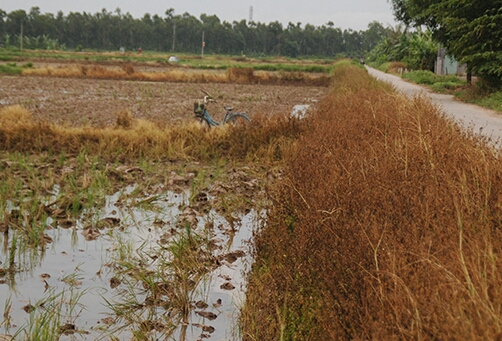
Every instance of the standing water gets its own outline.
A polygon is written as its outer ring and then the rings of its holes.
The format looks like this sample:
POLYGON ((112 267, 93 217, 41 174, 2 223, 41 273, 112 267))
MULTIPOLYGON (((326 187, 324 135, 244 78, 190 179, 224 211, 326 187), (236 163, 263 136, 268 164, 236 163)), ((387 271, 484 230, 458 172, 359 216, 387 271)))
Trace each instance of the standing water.
POLYGON ((196 205, 189 205, 191 193, 187 190, 177 193, 169 192, 140 199, 132 195, 135 186, 129 186, 108 197, 103 208, 83 212, 73 225, 68 226, 67 222, 48 218, 48 243, 37 249, 19 247, 15 233, 2 234, 2 261, 4 269, 13 264, 16 271, 0 271, 0 302, 4 302, 4 320, 1 326, 0 335, 14 335, 16 340, 30 339, 37 335, 53 335, 53 339, 68 340, 93 340, 97 339, 124 340, 197 340, 201 339, 240 340, 237 322, 240 308, 245 298, 246 274, 252 261, 250 254, 250 241, 255 230, 259 229, 264 220, 264 214, 253 210, 236 214, 220 214, 208 204, 213 198, 203 193, 198 195, 196 205))

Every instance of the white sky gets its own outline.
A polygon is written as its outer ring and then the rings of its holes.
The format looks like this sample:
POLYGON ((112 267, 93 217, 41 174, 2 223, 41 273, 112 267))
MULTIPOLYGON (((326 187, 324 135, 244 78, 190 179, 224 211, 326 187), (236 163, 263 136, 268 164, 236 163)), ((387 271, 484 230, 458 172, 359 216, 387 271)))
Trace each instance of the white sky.
POLYGON ((249 20, 250 7, 253 6, 253 18, 255 22, 268 23, 277 20, 286 26, 290 21, 294 23, 301 22, 303 27, 308 23, 317 26, 325 24, 329 21, 333 22, 335 26, 344 29, 363 30, 367 29, 368 23, 375 20, 381 23, 386 27, 389 25, 396 26, 389 0, 229 0, 90 0, 0 0, 0 8, 8 13, 14 10, 23 9, 27 12, 34 6, 38 6, 41 12, 55 14, 61 10, 66 15, 70 12, 85 12, 93 14, 100 11, 104 8, 109 12, 114 12, 118 6, 124 14, 128 12, 135 18, 141 18, 145 13, 154 14, 164 17, 166 9, 175 8, 175 14, 182 14, 187 12, 199 19, 200 14, 215 15, 222 21, 234 22, 244 19, 249 20))

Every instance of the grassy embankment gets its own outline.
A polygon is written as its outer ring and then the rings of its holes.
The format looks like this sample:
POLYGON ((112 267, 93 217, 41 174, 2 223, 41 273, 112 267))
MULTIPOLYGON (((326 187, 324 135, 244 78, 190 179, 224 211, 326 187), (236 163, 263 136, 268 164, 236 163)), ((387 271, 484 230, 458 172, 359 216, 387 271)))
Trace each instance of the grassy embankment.
POLYGON ((58 126, 49 122, 36 122, 28 111, 19 106, 3 108, 0 112, 0 150, 11 152, 46 153, 58 155, 62 153, 71 154, 86 153, 119 160, 136 160, 140 158, 148 158, 152 160, 195 160, 209 162, 219 158, 226 158, 234 160, 260 160, 268 161, 280 159, 284 148, 289 149, 290 140, 299 132, 298 121, 285 116, 266 117, 254 116, 252 124, 235 126, 229 125, 223 126, 218 129, 206 129, 197 122, 172 124, 162 127, 148 121, 133 119, 128 111, 117 111, 117 121, 116 126, 99 129, 87 126, 70 128, 58 126))
POLYGON ((334 70, 335 81, 331 92, 308 122, 308 130, 301 135, 296 153, 290 160, 281 182, 274 185, 270 195, 274 202, 266 227, 256 239, 256 257, 242 318, 244 340, 495 340, 502 331, 502 235, 502 159, 483 141, 462 131, 427 101, 421 98, 410 100, 374 80, 359 69, 345 65, 334 70))

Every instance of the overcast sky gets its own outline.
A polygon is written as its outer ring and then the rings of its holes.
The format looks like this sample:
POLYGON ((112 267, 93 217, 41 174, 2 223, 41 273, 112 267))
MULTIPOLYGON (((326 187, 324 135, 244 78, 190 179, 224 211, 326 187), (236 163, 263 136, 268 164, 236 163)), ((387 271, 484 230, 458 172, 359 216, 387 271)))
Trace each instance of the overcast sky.
POLYGON ((276 20, 286 25, 290 22, 296 23, 301 22, 303 27, 308 23, 318 26, 325 24, 331 20, 336 27, 344 29, 365 30, 370 22, 376 20, 385 26, 396 25, 388 0, 211 0, 171 0, 167 1, 157 0, 17 0, 0 0, 0 8, 8 13, 14 10, 23 9, 28 12, 33 6, 38 6, 41 12, 55 14, 61 10, 66 15, 70 12, 87 12, 93 14, 100 11, 104 8, 110 12, 114 12, 118 7, 124 14, 128 12, 135 18, 141 18, 145 13, 154 14, 164 17, 166 9, 175 8, 175 14, 182 14, 186 12, 199 18, 202 13, 210 15, 215 14, 221 20, 231 22, 244 19, 249 20, 251 6, 253 10, 252 18, 255 22, 268 23, 276 20))

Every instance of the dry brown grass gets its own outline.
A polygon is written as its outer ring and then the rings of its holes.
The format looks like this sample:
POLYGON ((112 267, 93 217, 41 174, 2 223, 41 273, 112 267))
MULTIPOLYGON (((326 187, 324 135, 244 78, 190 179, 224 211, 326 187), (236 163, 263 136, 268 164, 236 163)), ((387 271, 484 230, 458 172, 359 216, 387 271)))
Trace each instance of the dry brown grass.
POLYGON ((130 112, 126 110, 118 111, 116 124, 112 127, 98 128, 88 126, 82 127, 65 127, 45 122, 35 122, 24 108, 17 106, 0 109, 0 150, 36 153, 45 152, 75 154, 83 151, 91 155, 111 156, 118 158, 140 158, 145 157, 157 159, 182 160, 196 159, 209 161, 221 157, 243 160, 258 160, 265 162, 281 160, 287 155, 291 155, 297 138, 303 126, 296 120, 283 116, 254 116, 251 124, 232 126, 231 124, 211 129, 206 128, 198 122, 192 121, 188 123, 173 123, 160 125, 146 120, 133 119, 130 112))
POLYGON ((251 68, 229 68, 226 72, 227 77, 229 81, 233 82, 242 83, 252 83, 255 81, 254 70, 251 68))
POLYGON ((132 64, 125 64, 121 66, 106 67, 98 64, 94 65, 89 65, 65 65, 57 67, 48 66, 36 68, 23 69, 22 74, 28 76, 45 76, 68 78, 112 79, 119 80, 146 81, 171 82, 202 83, 213 83, 268 84, 291 84, 321 86, 329 86, 331 81, 331 77, 324 75, 320 76, 302 72, 284 72, 278 73, 262 71, 256 72, 251 68, 229 68, 225 72, 217 71, 205 71, 180 68, 173 68, 166 71, 147 71, 141 72, 135 70, 132 64))
POLYGON ((130 110, 120 110, 116 112, 116 126, 124 129, 129 129, 132 127, 133 123, 133 119, 130 110))
POLYGON ((21 128, 26 127, 31 127, 33 124, 33 118, 31 113, 21 106, 17 105, 14 106, 6 107, 0 110, 0 129, 10 131, 21 128))
POLYGON ((389 73, 402 74, 407 70, 407 66, 405 63, 399 62, 391 62, 386 72, 389 73))
POLYGON ((257 242, 257 258, 248 290, 246 307, 242 317, 245 340, 491 340, 501 336, 502 327, 502 160, 485 142, 462 131, 422 97, 410 100, 379 84, 358 68, 344 66, 336 70, 333 90, 310 122, 309 127, 298 143, 298 151, 290 161, 283 180, 271 192, 274 208, 257 242))

